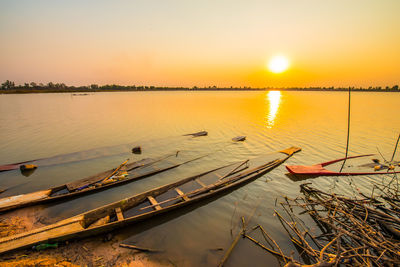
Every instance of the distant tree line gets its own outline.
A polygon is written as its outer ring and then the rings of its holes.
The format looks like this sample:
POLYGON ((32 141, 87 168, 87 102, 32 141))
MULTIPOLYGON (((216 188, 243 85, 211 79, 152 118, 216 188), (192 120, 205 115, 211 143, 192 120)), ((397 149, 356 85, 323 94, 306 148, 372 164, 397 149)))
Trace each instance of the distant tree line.
POLYGON ((398 92, 399 90, 399 85, 395 85, 391 87, 388 86, 384 87, 377 86, 379 87, 373 87, 371 86, 367 88, 359 87, 307 87, 299 88, 301 87, 287 88, 283 89, 283 90, 294 91, 348 91, 349 89, 352 91, 363 91, 384 92, 398 92))
POLYGON ((86 86, 69 86, 63 83, 56 83, 50 82, 46 84, 32 82, 21 85, 17 85, 12 81, 7 80, 1 84, 1 93, 23 93, 46 92, 86 92, 109 91, 181 91, 185 90, 192 91, 210 91, 219 90, 224 91, 264 90, 274 90, 297 91, 347 91, 350 89, 353 91, 387 92, 400 92, 398 85, 382 87, 370 87, 366 88, 360 87, 299 87, 279 88, 267 87, 263 88, 241 87, 216 87, 218 86, 199 87, 195 86, 191 88, 185 87, 166 87, 144 86, 139 86, 131 85, 125 86, 113 84, 111 85, 101 85, 93 84, 86 86))

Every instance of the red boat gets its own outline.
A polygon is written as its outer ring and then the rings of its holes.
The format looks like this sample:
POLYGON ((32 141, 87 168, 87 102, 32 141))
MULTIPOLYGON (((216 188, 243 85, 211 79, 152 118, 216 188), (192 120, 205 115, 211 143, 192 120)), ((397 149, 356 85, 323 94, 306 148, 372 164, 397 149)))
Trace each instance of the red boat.
POLYGON ((5 165, 1 165, 0 168, 0 172, 4 171, 8 171, 18 169, 23 165, 27 163, 31 163, 35 161, 38 161, 36 160, 30 160, 32 161, 28 161, 16 163, 5 165))
POLYGON ((386 160, 377 159, 375 154, 368 154, 366 155, 361 155, 338 159, 326 162, 313 165, 289 165, 285 166, 288 171, 292 174, 299 175, 326 176, 343 176, 385 174, 389 174, 400 173, 400 166, 398 161, 387 162, 386 160), (340 170, 344 160, 346 160, 345 164, 341 172, 340 170))

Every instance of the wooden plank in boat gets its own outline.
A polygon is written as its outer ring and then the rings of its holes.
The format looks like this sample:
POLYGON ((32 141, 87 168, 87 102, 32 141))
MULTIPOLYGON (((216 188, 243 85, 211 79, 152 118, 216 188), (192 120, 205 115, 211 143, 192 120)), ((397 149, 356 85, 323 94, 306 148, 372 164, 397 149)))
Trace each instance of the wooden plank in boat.
POLYGON ((195 179, 196 182, 203 187, 206 187, 206 183, 205 185, 200 179, 195 179))
POLYGON ((220 179, 224 177, 223 176, 217 173, 213 173, 220 179))
POLYGON ((155 209, 158 210, 162 209, 162 208, 155 199, 154 197, 150 196, 148 196, 148 199, 152 205, 152 207, 153 205, 155 209))
POLYGON ((124 220, 124 217, 120 207, 117 207, 115 210, 117 217, 118 221, 120 221, 124 220))
POLYGON ((90 225, 90 227, 94 227, 106 224, 107 223, 110 221, 110 216, 108 216, 110 215, 106 216, 102 218, 101 218, 95 222, 90 225))
POLYGON ((179 188, 175 188, 175 191, 181 196, 183 200, 188 201, 189 199, 179 188))

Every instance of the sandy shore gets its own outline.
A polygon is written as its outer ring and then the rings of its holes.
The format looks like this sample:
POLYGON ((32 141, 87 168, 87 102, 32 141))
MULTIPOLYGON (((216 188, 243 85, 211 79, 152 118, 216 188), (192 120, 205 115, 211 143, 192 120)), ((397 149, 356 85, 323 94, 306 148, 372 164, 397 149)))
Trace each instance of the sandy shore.
MULTIPOLYGON (((116 235, 110 234, 106 234, 93 237, 60 244, 58 248, 51 248, 39 251, 31 250, 24 250, 10 253, 0 256, 0 265, 3 266, 139 266, 137 267, 146 266, 154 267, 165 266, 174 266, 167 260, 152 259, 152 254, 140 252, 141 251, 118 247, 123 240, 116 235)), ((1 215, 0 220, 0 237, 3 237, 31 230, 44 225, 39 219, 34 216, 35 212, 31 209, 23 209, 1 215)))

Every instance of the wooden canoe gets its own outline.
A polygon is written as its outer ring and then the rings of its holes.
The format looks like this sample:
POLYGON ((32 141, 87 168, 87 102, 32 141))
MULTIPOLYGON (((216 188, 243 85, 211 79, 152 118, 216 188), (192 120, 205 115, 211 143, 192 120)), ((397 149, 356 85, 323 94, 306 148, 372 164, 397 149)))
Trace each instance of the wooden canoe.
POLYGON ((399 162, 395 161, 391 162, 386 162, 382 159, 383 160, 378 159, 380 163, 377 163, 376 155, 372 154, 368 154, 364 155, 361 155, 338 159, 330 161, 312 165, 291 165, 285 166, 288 171, 292 174, 297 175, 324 176, 343 176, 366 175, 385 174, 389 174, 400 173, 400 169, 399 162), (340 173, 340 168, 344 160, 346 160, 345 166, 340 173))
POLYGON ((232 164, 212 170, 165 185, 101 207, 58 222, 54 224, 0 239, 0 253, 10 252, 17 249, 28 248, 41 243, 48 242, 48 243, 65 241, 71 239, 77 239, 110 231, 145 219, 163 213, 173 210, 216 195, 244 184, 262 175, 278 166, 288 158, 302 149, 296 147, 292 147, 287 149, 261 157, 232 164))
POLYGON ((58 186, 53 187, 48 189, 30 193, 6 197, 0 199, 0 212, 7 211, 33 205, 55 201, 63 199, 71 198, 107 189, 116 186, 131 182, 160 173, 180 166, 183 164, 199 159, 200 157, 194 159, 186 160, 180 156, 180 153, 174 153, 158 158, 148 158, 124 165, 120 170, 113 169, 85 178, 58 186), (126 177, 119 175, 124 172, 128 172, 126 177))
MULTIPOLYGON (((20 169, 21 166, 28 163, 38 165, 39 167, 44 165, 49 167, 49 163, 44 164, 44 161, 52 160, 52 159, 60 157, 64 157, 73 154, 87 152, 91 150, 87 150, 85 151, 81 151, 65 154, 61 154, 49 157, 34 159, 26 161, 1 165, 0 166, 0 172, 13 170, 20 169)), ((200 132, 193 133, 181 135, 184 136, 190 136, 194 137, 207 136, 208 132, 204 131, 200 131, 200 132)), ((102 148, 106 148, 108 147, 104 147, 102 148)), ((60 162, 56 163, 59 164, 59 163, 60 162)))

